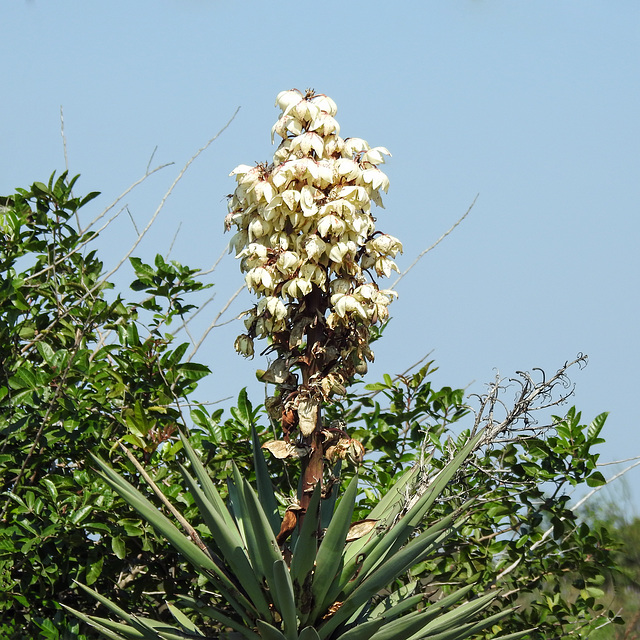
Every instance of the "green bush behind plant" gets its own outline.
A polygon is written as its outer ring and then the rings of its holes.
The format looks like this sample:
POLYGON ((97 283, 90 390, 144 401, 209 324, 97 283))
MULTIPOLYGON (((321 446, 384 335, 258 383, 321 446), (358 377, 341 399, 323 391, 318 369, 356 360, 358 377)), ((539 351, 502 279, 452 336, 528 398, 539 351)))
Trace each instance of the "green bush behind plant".
MULTIPOLYGON (((208 367, 185 360, 186 348, 167 333, 167 324, 190 313, 187 295, 204 287, 195 270, 157 257, 153 266, 133 258, 136 277, 131 289, 147 294, 141 303, 108 294, 113 285, 103 279, 103 265, 91 247, 95 234, 78 230, 75 216, 96 194, 77 199, 71 192, 75 182, 63 175, 4 198, 0 218, 0 480, 2 487, 0 534, 0 638, 80 639, 98 637, 61 608, 61 604, 89 613, 95 610, 94 600, 77 587, 76 580, 106 595, 132 612, 168 621, 173 619, 165 603, 178 595, 199 598, 204 586, 182 558, 95 473, 89 452, 105 459, 137 488, 144 485, 131 462, 116 445, 124 443, 198 531, 203 525, 192 496, 185 491, 177 462, 181 446, 177 431, 184 430, 222 494, 234 463, 252 482, 251 428, 255 426, 263 441, 274 437, 267 417, 242 391, 228 419, 202 405, 186 409, 208 367)), ((531 638, 578 637, 614 615, 600 605, 605 572, 614 566, 610 539, 605 528, 591 528, 570 509, 566 489, 582 484, 597 486, 604 481, 595 464, 605 413, 586 424, 573 407, 562 417, 546 416, 527 438, 503 438, 475 451, 473 462, 457 477, 449 499, 474 499, 478 505, 437 554, 402 578, 402 583, 418 582, 428 600, 470 583, 475 594, 499 585, 508 604, 527 604, 479 637, 538 628, 531 638)), ((441 468, 468 439, 470 429, 457 426, 472 418, 461 390, 431 386, 432 363, 405 375, 384 380, 329 406, 327 421, 343 421, 352 436, 380 454, 365 461, 359 472, 364 489, 355 507, 355 520, 369 512, 390 488, 397 473, 424 458, 433 469, 441 468)), ((530 403, 511 415, 513 429, 529 428, 531 411, 556 403, 547 396, 555 389, 524 376, 518 398, 539 390, 530 403)), ((285 464, 268 457, 268 471, 284 502, 297 491, 285 464)), ((477 403, 476 413, 484 418, 501 391, 497 385, 477 403)), ((428 517, 432 522, 448 510, 447 500, 435 504, 428 517)), ((348 480, 354 469, 345 468, 342 480, 348 480)))

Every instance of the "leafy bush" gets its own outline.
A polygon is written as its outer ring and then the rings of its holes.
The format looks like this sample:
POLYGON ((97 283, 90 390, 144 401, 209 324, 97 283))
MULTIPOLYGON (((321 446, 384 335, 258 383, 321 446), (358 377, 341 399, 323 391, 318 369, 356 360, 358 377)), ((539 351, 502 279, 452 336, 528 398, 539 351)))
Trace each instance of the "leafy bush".
MULTIPOLYGON (((194 278, 196 270, 156 258, 154 267, 132 259, 137 278, 131 287, 147 295, 140 303, 107 296, 112 286, 102 275, 103 265, 91 248, 96 233, 76 229, 75 215, 98 194, 77 198, 71 194, 76 179, 67 182, 65 174, 6 198, 0 214, 0 430, 0 480, 2 488, 0 543, 0 627, 7 638, 72 638, 80 632, 77 622, 67 619, 58 602, 84 607, 88 602, 74 584, 75 579, 102 589, 133 587, 125 598, 147 611, 161 606, 156 593, 190 588, 190 577, 179 570, 181 562, 142 520, 126 511, 121 500, 87 467, 88 452, 109 456, 119 440, 134 445, 137 456, 155 470, 156 476, 177 493, 175 455, 180 446, 173 435, 186 426, 177 400, 190 396, 208 367, 184 359, 187 344, 177 344, 164 332, 167 324, 189 311, 185 296, 206 286, 194 278)), ((221 465, 233 452, 219 449, 219 414, 209 418, 201 408, 200 425, 208 427, 210 459, 221 465)), ((128 475, 127 461, 115 459, 114 463, 128 475)))

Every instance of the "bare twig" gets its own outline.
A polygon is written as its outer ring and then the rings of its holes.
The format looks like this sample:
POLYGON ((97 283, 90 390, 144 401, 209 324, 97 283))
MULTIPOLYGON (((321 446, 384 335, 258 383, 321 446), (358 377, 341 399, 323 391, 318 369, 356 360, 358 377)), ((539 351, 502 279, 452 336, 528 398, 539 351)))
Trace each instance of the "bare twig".
POLYGON ((64 126, 64 120, 63 107, 61 104, 60 109, 61 135, 63 144, 63 150, 65 165, 65 172, 66 170, 68 173, 69 167, 67 149, 67 144, 64 126))
POLYGON ((164 207, 165 203, 192 163, 228 128, 239 111, 239 106, 227 123, 202 147, 189 159, 164 195, 159 205, 143 230, 130 248, 113 269, 104 277, 103 282, 104 282, 115 273, 130 256, 145 236, 153 224, 164 207))
POLYGON ((217 259, 212 266, 212 267, 205 271, 201 271, 195 274, 196 276, 200 277, 204 275, 206 275, 214 271, 217 267, 220 262, 224 257, 227 254, 228 248, 227 246, 221 253, 219 257, 217 259))
POLYGON ((140 235, 140 233, 134 218, 128 206, 126 204, 125 208, 134 228, 136 234, 140 235))
POLYGON ((468 215, 471 211, 479 196, 479 194, 477 194, 473 201, 463 216, 456 221, 440 238, 429 247, 421 252, 407 269, 401 273, 390 288, 391 290, 395 289, 396 285, 405 277, 424 256, 432 250, 452 232, 468 215))
MULTIPOLYGON (((190 362, 212 329, 217 326, 221 326, 227 322, 218 324, 218 321, 238 295, 245 289, 245 285, 242 285, 229 299, 223 307, 218 313, 212 322, 202 335, 200 339, 191 352, 186 362, 190 362)), ((233 318, 234 321, 237 318, 233 318)))
POLYGON ((531 417, 531 412, 549 408, 563 403, 573 394, 573 388, 569 386, 566 373, 569 368, 575 365, 584 366, 587 360, 586 356, 579 354, 575 360, 566 363, 548 381, 543 377, 542 381, 536 383, 527 372, 517 372, 521 378, 512 380, 520 385, 520 391, 510 409, 505 409, 506 415, 500 422, 496 422, 494 416, 496 407, 506 407, 499 397, 499 393, 503 388, 502 381, 499 377, 490 386, 489 392, 480 398, 480 408, 476 413, 472 434, 477 433, 484 423, 484 436, 478 444, 478 449, 495 441, 499 435, 507 433, 519 422, 523 423, 521 430, 534 430, 535 422, 531 417), (551 398, 551 392, 559 383, 569 390, 555 399, 551 398), (542 404, 534 404, 541 399, 542 404))
POLYGON ((188 328, 189 323, 193 321, 197 315, 215 299, 217 293, 214 293, 201 305, 191 314, 187 317, 182 319, 182 324, 173 331, 168 333, 174 336, 184 329, 192 340, 195 345, 195 340, 192 339, 188 328))
POLYGON ((182 222, 180 222, 173 237, 167 252, 165 256, 165 260, 168 260, 171 254, 173 247, 178 236, 182 225, 182 222))
MULTIPOLYGON (((21 349, 22 355, 29 350, 47 334, 59 320, 68 315, 76 307, 81 304, 107 283, 109 278, 117 271, 131 254, 147 232, 159 214, 169 196, 192 162, 217 139, 232 122, 239 110, 238 108, 230 119, 218 133, 187 162, 164 196, 159 206, 149 222, 132 247, 116 266, 82 296, 66 309, 64 313, 38 334, 27 344, 21 349)), ((118 202, 136 186, 152 174, 148 173, 140 179, 134 183, 86 227, 80 234, 84 234, 118 202)), ((153 169, 152 173, 168 165, 164 165, 153 169)), ((56 265, 50 265, 47 269, 52 268, 56 265)), ((202 343, 204 336, 198 345, 202 343)))
POLYGON ((178 521, 196 545, 210 557, 212 557, 207 546, 202 540, 197 532, 192 526, 177 510, 167 498, 146 471, 140 464, 130 451, 121 443, 119 443, 121 448, 136 469, 152 489, 163 504, 173 515, 178 521))
MULTIPOLYGON (((400 374, 396 374, 393 378, 394 381, 400 380, 404 377, 410 372, 424 362, 433 352, 433 349, 425 355, 423 357, 400 374)), ((359 397, 373 397, 382 392, 384 390, 380 389, 378 390, 372 391, 360 394, 359 393, 359 397)))
POLYGON ((56 266, 66 261, 70 257, 79 251, 93 240, 119 216, 126 208, 122 208, 115 214, 97 230, 90 235, 83 241, 77 245, 74 249, 65 254, 47 266, 39 271, 30 275, 24 279, 25 284, 30 281, 51 270, 54 270, 56 266))
POLYGON ((158 146, 156 145, 153 150, 149 159, 146 170, 147 172, 148 173, 149 173, 150 167, 156 152, 158 148, 158 146))
POLYGON ((608 485, 624 475, 632 469, 640 465, 640 461, 637 456, 635 459, 638 460, 621 471, 614 475, 610 478, 603 484, 594 488, 580 500, 574 505, 571 508, 572 511, 576 511, 583 504, 588 500, 596 493, 604 487, 608 485))
MULTIPOLYGON (((576 511, 588 500, 596 493, 603 488, 619 478, 635 467, 640 465, 640 461, 638 461, 608 479, 604 484, 594 488, 575 504, 571 508, 572 513, 576 511)), ((546 530, 539 540, 532 544, 529 550, 529 554, 534 551, 552 534, 554 527, 552 526, 546 530)), ((517 567, 526 556, 524 554, 501 572, 496 578, 496 582, 517 567)))
POLYGON ((616 465, 637 460, 640 460, 640 456, 635 456, 630 458, 619 460, 607 462, 599 462, 595 465, 599 467, 604 466, 616 465))
MULTIPOLYGON (((60 114, 61 134, 63 146, 63 151, 65 166, 65 172, 68 173, 69 171, 69 167, 66 136, 65 132, 64 121, 63 107, 61 104, 60 109, 60 114)), ((75 212, 75 217, 78 231, 80 229, 80 223, 78 209, 75 212)))
POLYGON ((101 219, 134 189, 152 175, 165 168, 174 164, 173 161, 156 167, 152 170, 147 172, 140 178, 133 183, 124 191, 109 205, 83 229, 79 231, 80 235, 83 235, 101 219))

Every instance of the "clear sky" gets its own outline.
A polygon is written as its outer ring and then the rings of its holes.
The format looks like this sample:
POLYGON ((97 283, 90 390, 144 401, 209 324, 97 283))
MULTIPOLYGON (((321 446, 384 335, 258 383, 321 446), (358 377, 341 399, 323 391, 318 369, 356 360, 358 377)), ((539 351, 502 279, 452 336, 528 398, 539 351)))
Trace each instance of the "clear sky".
MULTIPOLYGON (((602 461, 640 456, 639 393, 640 342, 638 338, 640 250, 640 4, 635 0, 459 0, 278 2, 175 0, 90 2, 6 0, 2 4, 0 51, 0 192, 4 194, 65 169, 59 110, 63 106, 69 170, 82 175, 76 191, 104 193, 90 213, 98 212, 144 173, 155 146, 154 164, 176 162, 150 178, 124 200, 129 209, 104 233, 101 243, 106 264, 111 267, 136 239, 132 219, 143 228, 183 164, 241 108, 231 125, 193 165, 173 193, 136 255, 146 259, 170 249, 173 260, 210 268, 230 238, 222 234, 227 194, 233 190, 232 167, 271 158, 270 129, 278 114, 273 102, 279 90, 312 87, 336 100, 342 135, 362 137, 393 152, 386 169, 392 183, 384 211, 378 211, 378 228, 403 240, 402 269, 444 232, 479 198, 468 218, 397 285, 401 297, 391 307, 393 322, 379 344, 369 382, 384 372, 399 373, 431 350, 440 368, 435 382, 480 392, 493 377, 539 366, 551 373, 582 351, 590 356, 588 368, 574 372, 575 402, 587 420, 609 410, 602 461)), ((213 330, 197 357, 215 372, 199 397, 214 400, 249 386, 257 403, 262 392, 252 373, 263 361, 243 361, 231 348, 240 327, 236 323, 213 330)), ((237 263, 229 256, 211 277, 218 295, 192 325, 196 339, 242 280, 237 263)), ((640 469, 626 475, 636 512, 640 512, 640 469)), ((231 316, 252 304, 247 294, 231 308, 231 316)), ((625 466, 604 468, 607 477, 625 466)))

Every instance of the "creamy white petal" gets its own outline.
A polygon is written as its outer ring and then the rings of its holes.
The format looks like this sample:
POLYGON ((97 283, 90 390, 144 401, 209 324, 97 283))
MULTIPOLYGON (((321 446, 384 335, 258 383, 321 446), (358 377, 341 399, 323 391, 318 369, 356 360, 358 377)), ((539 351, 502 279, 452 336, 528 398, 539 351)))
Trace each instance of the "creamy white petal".
POLYGON ((339 235, 345 230, 345 222, 335 215, 331 214, 323 217, 318 224, 318 232, 324 239, 330 234, 339 235))
POLYGON ((343 152, 346 157, 350 157, 356 154, 369 149, 369 145, 367 141, 361 138, 353 137, 344 139, 344 147, 343 152))
POLYGON ((375 165, 385 163, 384 155, 391 156, 390 152, 384 147, 375 147, 362 154, 361 158, 361 162, 363 163, 367 162, 375 165))
POLYGON ((282 91, 277 95, 275 104, 282 110, 284 111, 300 102, 303 98, 302 94, 296 89, 282 91))
POLYGON ((279 255, 276 264, 277 267, 283 274, 288 275, 292 274, 299 266, 301 262, 301 260, 298 255, 294 252, 290 251, 285 251, 279 255))
POLYGON ((322 111, 327 112, 330 116, 335 116, 337 112, 337 106, 335 102, 329 97, 324 94, 316 94, 312 99, 311 97, 311 102, 319 107, 322 111))
POLYGON ((229 176, 237 175, 240 176, 245 174, 255 168, 255 167, 249 165, 243 164, 241 164, 234 168, 229 174, 229 176))
POLYGON ((319 286, 323 290, 326 282, 326 275, 325 270, 318 266, 310 263, 304 263, 300 268, 299 273, 301 278, 319 286))
POLYGON ((340 135, 340 126, 333 116, 323 112, 319 112, 317 116, 311 121, 308 127, 310 131, 317 131, 317 133, 323 137, 332 134, 340 135))
POLYGON ((359 178, 361 174, 360 168, 356 162, 348 158, 341 158, 334 163, 335 170, 338 175, 349 180, 355 180, 359 178))
POLYGON ((318 235, 314 234, 309 237, 305 243, 304 247, 309 259, 313 260, 317 260, 325 251, 327 245, 318 235))
POLYGON ((382 189, 387 193, 389 186, 389 181, 387 176, 380 169, 373 167, 362 170, 361 179, 363 183, 371 185, 374 190, 382 189))
POLYGON ((343 242, 336 242, 334 245, 333 243, 329 252, 329 257, 333 262, 340 263, 348 252, 348 248, 347 243, 343 242))
POLYGON ((330 134, 332 135, 325 136, 323 141, 324 143, 324 148, 323 155, 328 158, 334 156, 338 156, 343 152, 344 146, 344 140, 339 136, 335 134, 330 134))
POLYGON ((349 292, 351 288, 351 282, 348 280, 343 278, 339 278, 331 281, 331 289, 332 293, 337 294, 345 294, 349 292))
POLYGON ((295 210, 300 199, 300 192, 294 189, 290 189, 282 192, 280 195, 283 201, 291 211, 295 210))

